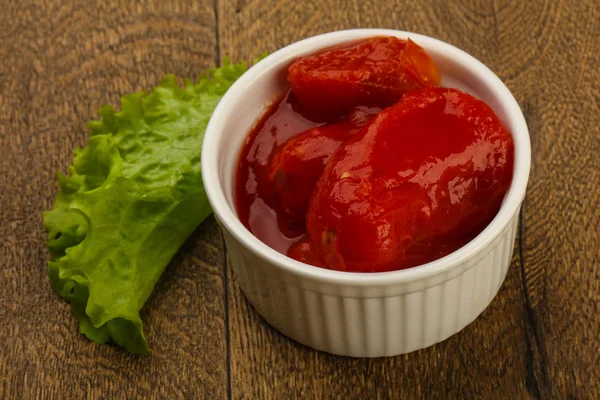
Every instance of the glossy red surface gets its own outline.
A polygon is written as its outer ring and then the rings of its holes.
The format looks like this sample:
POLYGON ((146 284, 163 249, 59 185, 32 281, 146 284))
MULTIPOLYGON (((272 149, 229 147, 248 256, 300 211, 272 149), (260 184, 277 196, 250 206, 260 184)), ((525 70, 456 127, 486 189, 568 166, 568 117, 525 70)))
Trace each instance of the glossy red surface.
POLYGON ((366 127, 343 144, 329 161, 312 194, 307 220, 307 232, 317 256, 331 269, 351 271, 383 271, 407 268, 437 259, 459 248, 480 233, 497 213, 512 178, 513 148, 512 137, 488 105, 456 89, 433 88, 408 92, 397 104, 384 110, 366 127))
POLYGON ((326 162, 342 143, 356 133, 373 118, 380 109, 376 108, 361 108, 354 109, 350 117, 344 121, 312 128, 288 140, 280 150, 274 152, 270 164, 270 178, 276 205, 280 213, 285 214, 287 225, 296 231, 304 231, 309 201, 315 184, 325 167, 326 162))
MULTIPOLYGON (((300 261, 320 267, 347 271, 374 272, 407 268, 437 259, 461 247, 480 233, 496 214, 511 181, 514 152, 511 136, 491 109, 485 103, 456 89, 426 88, 422 88, 395 95, 402 98, 387 109, 373 108, 371 98, 355 85, 337 87, 344 96, 344 115, 329 112, 325 121, 310 108, 321 100, 307 102, 316 92, 304 98, 304 104, 291 91, 272 105, 249 135, 241 154, 236 177, 235 202, 239 218, 254 235, 276 250, 300 261)), ((407 76, 406 61, 399 70, 388 62, 389 54, 371 50, 382 43, 381 38, 368 45, 355 44, 346 49, 327 50, 353 56, 342 60, 328 57, 316 77, 320 76, 333 66, 344 69, 344 84, 352 82, 360 68, 346 68, 350 65, 365 66, 365 60, 352 64, 357 49, 366 48, 365 55, 379 54, 381 59, 373 73, 381 75, 378 82, 391 82, 390 74, 415 77, 434 70, 425 68, 407 76)), ((424 58, 416 55, 414 65, 426 66, 429 59, 426 53, 424 58)), ((439 73, 430 75, 429 81, 439 83, 439 73)), ((294 83, 292 65, 289 78, 294 83)), ((325 92, 333 87, 324 85, 325 92)))
POLYGON ((250 133, 241 154, 236 176, 235 201, 238 215, 246 227, 261 240, 280 252, 286 253, 290 245, 305 233, 305 223, 310 195, 330 156, 345 140, 369 122, 381 109, 370 107, 356 107, 344 120, 326 125, 312 121, 303 115, 303 109, 290 91, 279 100, 272 104, 250 133))
POLYGON ((292 89, 301 104, 316 117, 329 121, 333 118, 345 115, 355 106, 371 106, 384 107, 394 104, 406 91, 427 87, 437 87, 440 83, 440 73, 435 63, 423 49, 410 40, 403 40, 393 37, 376 37, 340 48, 324 50, 313 55, 299 58, 289 67, 288 79, 292 89))
POLYGON ((301 110, 293 95, 289 92, 272 104, 250 133, 242 150, 237 170, 235 182, 235 201, 237 214, 241 221, 256 237, 276 250, 285 254, 291 244, 295 242, 297 237, 303 234, 303 230, 294 229, 293 224, 288 224, 284 213, 278 212, 277 202, 273 189, 273 183, 271 179, 271 162, 273 155, 283 147, 287 140, 307 130, 321 125, 306 118, 295 110, 301 110))

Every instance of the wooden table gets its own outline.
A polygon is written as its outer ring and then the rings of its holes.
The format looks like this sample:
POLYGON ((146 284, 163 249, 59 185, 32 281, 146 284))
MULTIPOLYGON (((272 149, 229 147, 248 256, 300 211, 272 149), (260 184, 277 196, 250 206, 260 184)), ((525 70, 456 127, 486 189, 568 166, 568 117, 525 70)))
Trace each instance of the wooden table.
POLYGON ((537 398, 583 399, 600 397, 600 48, 599 4, 597 0, 558 1, 484 0, 454 1, 260 0, 150 1, 4 0, 0 7, 0 398, 275 398, 465 398, 504 399, 537 398), (233 60, 250 59, 264 51, 272 51, 301 38, 328 31, 355 27, 387 27, 419 32, 453 43, 483 61, 505 81, 523 108, 532 135, 533 165, 512 265, 497 298, 475 322, 443 343, 411 354, 385 359, 353 359, 322 354, 289 340, 267 325, 245 300, 226 261, 221 235, 212 217, 197 230, 169 266, 143 311, 146 333, 153 351, 150 356, 133 356, 116 347, 91 343, 80 334, 69 307, 49 288, 41 211, 50 207, 57 190, 53 172, 69 165, 74 147, 86 144, 86 121, 97 118, 96 110, 104 103, 118 104, 119 95, 152 87, 168 72, 191 78, 229 54, 233 60))

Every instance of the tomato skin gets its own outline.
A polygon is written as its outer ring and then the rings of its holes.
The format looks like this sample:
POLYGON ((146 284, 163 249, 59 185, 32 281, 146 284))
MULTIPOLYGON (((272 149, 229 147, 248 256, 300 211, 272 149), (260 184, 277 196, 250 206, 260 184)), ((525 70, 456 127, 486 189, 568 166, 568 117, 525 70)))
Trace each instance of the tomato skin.
POLYGON ((287 256, 301 262, 315 266, 323 268, 328 268, 318 257, 314 251, 311 242, 307 237, 303 237, 299 240, 291 245, 287 253, 287 256))
POLYGON ((374 272, 407 268, 434 260, 459 248, 477 235, 495 216, 511 181, 514 150, 511 136, 488 105, 456 89, 430 88, 408 92, 397 104, 382 111, 365 127, 341 146, 328 162, 313 191, 307 216, 307 234, 318 257, 328 268, 347 271, 374 272))
POLYGON ((404 269, 440 258, 463 246, 481 232, 496 215, 512 178, 514 151, 511 136, 491 109, 482 102, 456 89, 441 89, 439 72, 435 63, 424 50, 409 40, 393 38, 373 38, 296 59, 287 71, 291 89, 279 102, 273 104, 252 130, 241 154, 236 179, 236 210, 242 223, 266 244, 296 260, 319 267, 354 272, 374 272, 404 269))
POLYGON ((288 69, 288 80, 295 95, 304 108, 310 111, 315 119, 328 120, 347 114, 350 109, 357 106, 369 106, 386 107, 396 102, 406 91, 427 87, 438 87, 440 83, 440 73, 435 63, 425 51, 409 39, 403 40, 393 37, 374 37, 340 48, 325 50, 315 54, 296 59, 288 69))
POLYGON ((305 230, 306 215, 311 194, 318 179, 323 171, 326 163, 339 146, 373 118, 380 109, 360 107, 353 110, 346 121, 314 127, 287 140, 282 148, 273 154, 270 163, 269 177, 272 184, 273 196, 279 212, 278 218, 280 230, 291 237, 297 236, 297 233, 305 230))
POLYGON ((280 227, 284 232, 289 226, 293 227, 292 231, 303 231, 309 200, 316 182, 320 176, 328 159, 333 153, 345 140, 358 131, 359 129, 347 123, 337 123, 310 129, 288 140, 281 150, 275 153, 271 161, 270 176, 274 197, 280 213, 285 214, 285 218, 280 218, 280 227))

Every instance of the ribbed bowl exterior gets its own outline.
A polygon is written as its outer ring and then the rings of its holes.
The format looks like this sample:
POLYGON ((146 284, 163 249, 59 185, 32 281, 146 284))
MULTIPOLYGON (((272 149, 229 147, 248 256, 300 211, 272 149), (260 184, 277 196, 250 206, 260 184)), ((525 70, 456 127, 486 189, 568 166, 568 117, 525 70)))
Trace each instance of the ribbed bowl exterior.
POLYGON ((226 93, 215 110, 206 129, 202 152, 202 170, 204 186, 215 215, 222 226, 230 260, 243 292, 261 316, 279 331, 305 345, 335 354, 359 357, 376 357, 397 355, 428 347, 458 332, 475 319, 491 302, 505 278, 512 257, 519 210, 525 195, 531 162, 531 150, 528 130, 522 111, 510 91, 492 71, 479 61, 461 50, 433 38, 409 32, 380 29, 357 29, 323 34, 291 44, 271 54, 248 70, 226 93), (264 114, 265 106, 290 88, 284 71, 295 58, 321 49, 374 36, 394 36, 415 41, 431 55, 440 69, 443 86, 461 89, 486 102, 506 125, 514 138, 515 160, 511 186, 497 215, 482 233, 462 248, 439 260, 407 270, 384 273, 359 274, 321 269, 297 262, 274 250, 254 236, 240 221, 235 211, 234 180, 240 151, 256 121, 264 114))
POLYGON ((444 340, 461 330, 474 320, 492 301, 504 280, 511 261, 518 221, 518 210, 499 236, 478 254, 467 259, 464 263, 442 273, 428 277, 419 282, 412 282, 380 288, 379 294, 371 288, 348 286, 342 283, 324 285, 273 266, 247 250, 227 231, 223 229, 229 258, 243 292, 262 317, 283 334, 307 346, 334 354, 356 357, 381 357, 407 353, 427 347, 444 340))

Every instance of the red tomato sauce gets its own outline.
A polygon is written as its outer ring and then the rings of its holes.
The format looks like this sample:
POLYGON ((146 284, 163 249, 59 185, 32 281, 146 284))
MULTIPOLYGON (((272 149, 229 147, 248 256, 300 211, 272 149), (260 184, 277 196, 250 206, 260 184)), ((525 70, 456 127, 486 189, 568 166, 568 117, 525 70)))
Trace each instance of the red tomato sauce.
MULTIPOLYGON (((287 183, 289 190, 273 191, 278 182, 276 166, 280 160, 279 155, 285 154, 294 139, 301 139, 304 133, 312 134, 314 130, 327 126, 322 122, 311 121, 310 113, 303 108, 289 90, 285 95, 273 103, 254 127, 247 138, 241 153, 236 175, 234 196, 238 216, 242 222, 254 235, 274 249, 285 254, 291 245, 301 239, 305 232, 304 222, 309 198, 315 182, 302 193, 304 197, 302 203, 304 210, 292 215, 285 212, 280 205, 279 197, 287 196, 288 204, 298 200, 299 187, 303 187, 302 181, 287 183)), ((299 166, 299 171, 304 179, 313 174, 315 181, 323 170, 314 164, 322 163, 325 152, 331 154, 341 143, 344 137, 342 130, 356 131, 367 123, 380 109, 376 107, 359 107, 353 109, 349 116, 341 120, 335 119, 329 140, 323 140, 322 136, 314 135, 315 140, 307 141, 305 148, 313 154, 313 168, 303 168, 311 162, 299 166)), ((289 156, 285 163, 288 173, 294 168, 293 161, 289 156)))
POLYGON ((238 216, 243 224, 259 239, 277 251, 286 254, 290 246, 303 235, 302 231, 295 230, 293 226, 287 228, 285 222, 281 223, 283 229, 279 227, 277 207, 275 205, 275 197, 270 177, 270 163, 274 153, 284 145, 287 140, 308 129, 323 125, 312 121, 296 111, 301 109, 293 95, 289 92, 269 107, 250 133, 240 155, 235 182, 235 202, 238 216))
POLYGON ((389 38, 373 38, 341 48, 323 51, 294 61, 288 70, 291 90, 271 105, 249 134, 240 156, 235 181, 235 204, 240 221, 259 239, 274 249, 297 260, 320 267, 351 272, 377 272, 408 268, 440 258, 463 246, 481 232, 497 213, 511 181, 514 153, 512 137, 491 108, 481 101, 456 89, 440 88, 437 66, 425 51, 412 42, 389 38))

